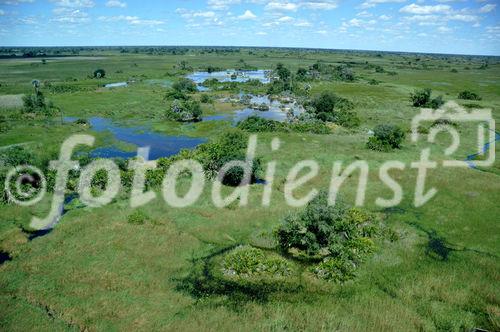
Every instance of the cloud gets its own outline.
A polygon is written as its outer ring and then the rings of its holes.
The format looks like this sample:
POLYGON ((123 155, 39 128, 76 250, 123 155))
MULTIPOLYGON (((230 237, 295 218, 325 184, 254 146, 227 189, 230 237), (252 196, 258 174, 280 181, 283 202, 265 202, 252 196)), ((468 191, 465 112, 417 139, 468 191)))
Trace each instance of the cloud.
POLYGON ((0 3, 0 4, 13 5, 17 5, 21 3, 32 3, 36 0, 1 0, 0 3))
POLYGON ((448 5, 418 5, 413 3, 402 8, 400 10, 401 13, 416 14, 421 15, 425 15, 437 13, 450 13, 452 8, 448 5))
POLYGON ((122 2, 118 0, 109 0, 111 1, 107 1, 105 5, 107 7, 125 8, 128 5, 124 2, 122 2))
POLYGON ((54 3, 56 6, 72 8, 90 8, 95 6, 95 3, 91 0, 50 0, 50 2, 54 3))
POLYGON ((360 8, 365 9, 371 8, 374 7, 379 4, 392 3, 401 3, 407 1, 405 0, 368 0, 361 4, 360 8))
POLYGON ((121 21, 129 23, 131 25, 147 25, 151 26, 156 25, 160 25, 165 24, 165 22, 160 20, 140 19, 139 17, 135 16, 121 15, 117 15, 119 16, 100 16, 97 20, 104 22, 117 22, 121 21))
POLYGON ((453 31, 454 30, 448 27, 447 27, 442 26, 438 28, 437 31, 441 33, 448 33, 453 31))
POLYGON ((487 4, 485 5, 479 9, 479 12, 482 13, 488 13, 492 11, 496 8, 497 5, 495 4, 487 4))
POLYGON ((266 10, 287 11, 296 11, 299 7, 297 4, 288 2, 277 2, 271 1, 273 2, 269 2, 265 7, 266 10))
POLYGON ((237 4, 239 4, 242 2, 239 0, 208 0, 208 3, 207 3, 210 8, 214 10, 225 10, 229 8, 229 6, 237 4))
POLYGON ((4 11, 0 9, 0 16, 6 15, 5 14, 5 12, 4 11))
POLYGON ((308 1, 301 3, 298 5, 302 8, 314 10, 330 10, 335 9, 339 6, 338 5, 337 1, 308 1))
POLYGON ((67 23, 77 24, 80 23, 85 23, 90 21, 90 18, 88 14, 79 9, 65 8, 56 8, 53 12, 57 15, 51 19, 52 22, 67 23))
POLYGON ((265 32, 259 31, 261 32, 257 32, 256 35, 259 35, 264 36, 268 34, 265 32))
MULTIPOLYGON (((317 10, 330 10, 338 8, 338 0, 307 0, 305 1, 298 1, 294 2, 282 1, 272 1, 268 2, 264 8, 269 11, 297 11, 298 9, 317 10)), ((253 0, 253 2, 261 2, 258 0, 253 0)))
POLYGON ((238 15, 238 19, 243 20, 252 20, 257 18, 258 17, 249 10, 246 10, 245 13, 239 16, 238 15))

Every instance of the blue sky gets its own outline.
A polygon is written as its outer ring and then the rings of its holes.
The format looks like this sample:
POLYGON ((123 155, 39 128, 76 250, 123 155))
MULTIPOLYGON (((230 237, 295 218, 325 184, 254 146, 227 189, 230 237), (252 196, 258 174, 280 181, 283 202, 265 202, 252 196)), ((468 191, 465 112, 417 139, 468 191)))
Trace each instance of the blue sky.
POLYGON ((162 1, 110 0, 0 0, 0 46, 126 45, 219 45, 305 47, 472 54, 500 55, 500 25, 498 0, 299 0, 166 0, 162 1))

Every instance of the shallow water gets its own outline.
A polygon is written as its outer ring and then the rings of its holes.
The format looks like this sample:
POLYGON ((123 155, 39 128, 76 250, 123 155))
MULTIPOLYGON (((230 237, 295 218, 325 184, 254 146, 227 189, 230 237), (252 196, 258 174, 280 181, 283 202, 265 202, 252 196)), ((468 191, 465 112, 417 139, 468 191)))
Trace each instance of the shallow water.
MULTIPOLYGON (((201 144, 206 142, 207 138, 196 138, 184 136, 171 136, 152 132, 146 126, 130 126, 114 122, 109 119, 98 117, 93 117, 88 120, 93 130, 100 132, 110 132, 116 140, 134 145, 138 147, 150 147, 149 160, 155 160, 162 157, 168 157, 177 154, 183 149, 192 149, 201 144)), ((90 153, 91 157, 110 158, 129 158, 137 155, 137 151, 125 151, 117 147, 111 145, 95 149, 90 153)), ((75 118, 66 118, 66 122, 72 122, 76 120, 75 118)))
MULTIPOLYGON (((296 117, 305 111, 303 107, 292 101, 289 103, 283 103, 278 100, 270 100, 267 95, 261 96, 249 95, 248 102, 250 106, 240 110, 235 111, 234 122, 239 122, 251 116, 257 116, 263 118, 282 122, 287 120, 287 113, 292 112, 296 117), (270 110, 262 111, 252 108, 263 104, 268 106, 270 110)), ((240 99, 244 99, 245 95, 240 95, 240 99)))
POLYGON ((128 86, 128 83, 126 82, 116 82, 118 83, 113 83, 107 84, 103 87, 108 88, 124 87, 128 86))
POLYGON ((270 83, 270 79, 268 76, 269 71, 265 70, 247 71, 243 71, 227 70, 229 71, 211 72, 213 73, 203 72, 194 72, 186 77, 196 82, 194 83, 200 84, 204 82, 209 79, 216 79, 220 82, 246 82, 250 80, 258 80, 265 84, 270 83), (237 77, 233 79, 230 76, 235 73, 237 73, 237 77))

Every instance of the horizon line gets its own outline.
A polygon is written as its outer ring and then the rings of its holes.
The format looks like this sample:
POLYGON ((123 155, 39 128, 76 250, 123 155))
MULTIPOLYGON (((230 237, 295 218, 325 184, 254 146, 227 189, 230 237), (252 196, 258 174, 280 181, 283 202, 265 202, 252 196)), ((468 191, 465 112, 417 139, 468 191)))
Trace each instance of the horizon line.
POLYGON ((416 54, 429 55, 465 56, 490 57, 500 57, 500 54, 496 55, 490 54, 476 54, 454 53, 429 52, 417 51, 406 51, 384 50, 354 49, 333 48, 313 47, 283 46, 249 46, 227 45, 155 45, 150 45, 65 45, 51 46, 45 45, 35 46, 31 45, 27 46, 15 45, 16 46, 5 45, 0 45, 0 48, 61 48, 66 47, 71 48, 84 47, 82 48, 101 47, 117 48, 122 47, 170 47, 203 48, 213 47, 218 48, 244 48, 267 49, 286 49, 309 50, 334 51, 346 51, 369 52, 394 53, 416 54))

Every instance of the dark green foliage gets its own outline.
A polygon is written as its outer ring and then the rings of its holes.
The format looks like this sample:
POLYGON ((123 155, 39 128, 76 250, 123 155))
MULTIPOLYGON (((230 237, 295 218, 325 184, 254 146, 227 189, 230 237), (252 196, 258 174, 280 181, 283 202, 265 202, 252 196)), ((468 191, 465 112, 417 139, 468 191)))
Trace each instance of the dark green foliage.
POLYGON ((326 134, 332 133, 331 131, 324 122, 316 120, 308 121, 300 121, 289 123, 266 119, 255 116, 251 116, 239 122, 237 127, 245 131, 254 133, 259 132, 299 132, 303 133, 326 134))
POLYGON ((170 120, 181 121, 200 121, 202 118, 202 111, 200 103, 197 101, 192 99, 184 100, 179 100, 175 99, 172 103, 169 110, 166 113, 166 118, 170 120))
POLYGON ((355 80, 355 76, 353 70, 349 67, 345 65, 340 65, 342 66, 338 66, 335 68, 334 77, 335 79, 347 82, 351 82, 355 80))
POLYGON ((98 79, 103 78, 105 77, 106 73, 104 69, 98 69, 93 72, 93 77, 98 79))
POLYGON ((192 93, 197 91, 197 87, 195 83, 192 81, 186 78, 180 78, 177 82, 173 83, 172 88, 177 91, 179 92, 186 93, 192 93))
POLYGON ((450 72, 453 73, 458 73, 458 70, 454 68, 453 69, 452 68, 450 72))
POLYGON ((338 282, 344 282, 349 280, 355 277, 355 264, 351 261, 342 256, 335 258, 329 257, 325 258, 322 262, 314 266, 310 269, 318 278, 329 281, 338 282))
POLYGON ((340 97, 329 91, 325 91, 319 95, 317 95, 311 100, 310 104, 314 109, 314 114, 316 118, 322 121, 336 122, 342 125, 342 123, 347 124, 350 126, 359 124, 359 120, 354 119, 356 118, 355 113, 349 112, 354 106, 350 101, 344 98, 340 97))
POLYGON ((224 70, 223 68, 219 67, 217 67, 209 65, 210 66, 207 66, 206 70, 208 73, 219 72, 224 70))
POLYGON ((27 150, 21 146, 14 146, 0 152, 0 163, 6 166, 13 166, 13 167, 21 165, 35 165, 35 159, 32 153, 27 150))
POLYGON ((344 127, 349 128, 354 128, 359 126, 361 121, 355 112, 345 110, 341 110, 337 112, 336 111, 334 122, 344 127))
POLYGON ((228 276, 250 277, 251 276, 267 276, 271 277, 282 276, 289 276, 292 272, 292 265, 283 258, 279 257, 268 257, 263 250, 247 246, 240 246, 235 249, 225 256, 222 263, 223 267, 223 273, 228 276))
POLYGON ((410 99, 414 107, 424 107, 428 105, 430 101, 432 90, 427 88, 428 89, 418 90, 416 91, 410 95, 410 99))
POLYGON ((200 100, 201 103, 205 103, 205 104, 209 103, 213 103, 213 100, 210 95, 206 94, 202 94, 204 95, 201 95, 200 100))
POLYGON ((307 78, 308 73, 307 69, 303 68, 299 68, 297 71, 296 75, 296 79, 300 81, 305 81, 307 78))
POLYGON ((275 232, 281 250, 285 252, 298 252, 302 257, 314 260, 325 259, 314 269, 317 276, 329 280, 345 281, 353 276, 354 265, 363 260, 366 255, 374 250, 374 245, 370 237, 377 235, 378 227, 373 216, 359 209, 347 206, 342 200, 338 200, 334 206, 328 204, 328 195, 327 191, 322 191, 301 212, 287 216, 275 232))
POLYGON ((142 225, 149 221, 150 221, 150 219, 142 210, 138 209, 137 209, 127 217, 127 222, 130 224, 138 225, 142 225))
POLYGON ((285 67, 282 63, 278 63, 275 70, 276 73, 279 78, 280 81, 285 82, 289 81, 291 77, 291 73, 289 69, 285 67))
POLYGON ((441 95, 433 99, 431 99, 432 90, 428 88, 421 90, 417 90, 413 93, 410 94, 410 102, 411 100, 413 106, 416 107, 429 107, 435 109, 436 109, 440 107, 445 103, 441 95))
POLYGON ((395 125, 387 124, 383 124, 375 127, 373 136, 369 138, 367 145, 368 148, 377 151, 381 151, 385 152, 389 151, 393 149, 400 149, 403 141, 405 137, 404 131, 399 127, 395 125))
POLYGON ((23 96, 23 112, 28 113, 34 113, 39 114, 50 115, 54 113, 53 106, 51 102, 46 102, 44 95, 41 91, 37 91, 35 94, 31 94, 23 96))
POLYGON ((474 100, 479 101, 483 99, 476 93, 471 91, 466 90, 461 92, 458 95, 458 99, 469 100, 474 100))
POLYGON ((445 103, 442 96, 437 96, 439 97, 434 98, 429 102, 428 107, 432 108, 433 109, 437 109, 441 107, 445 103))
POLYGON ((2 115, 0 115, 0 133, 2 133, 8 131, 11 127, 8 122, 6 116, 2 115))
MULTIPOLYGON (((248 140, 248 135, 244 132, 238 129, 231 129, 225 131, 218 136, 211 142, 199 146, 193 153, 193 158, 197 160, 202 164, 205 171, 208 176, 213 177, 217 176, 220 170, 227 162, 234 161, 246 161, 246 151, 248 140)), ((223 184, 234 186, 239 184, 243 181, 244 172, 241 167, 234 167, 226 173, 224 179, 220 179, 223 184)), ((250 181, 255 181, 261 171, 261 161, 257 157, 253 162, 251 172, 251 177, 250 181)))

